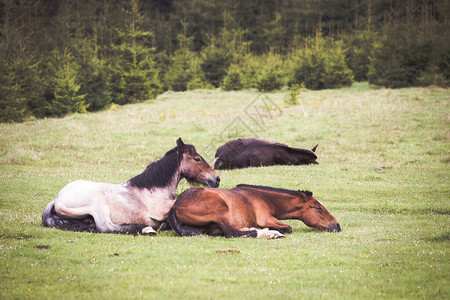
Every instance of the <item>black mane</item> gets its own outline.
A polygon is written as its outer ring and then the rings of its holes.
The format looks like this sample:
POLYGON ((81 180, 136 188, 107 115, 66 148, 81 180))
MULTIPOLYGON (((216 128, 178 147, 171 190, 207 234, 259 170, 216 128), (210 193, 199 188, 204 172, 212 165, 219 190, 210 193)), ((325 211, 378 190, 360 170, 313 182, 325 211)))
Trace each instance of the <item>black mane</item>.
POLYGON ((164 187, 168 185, 173 177, 176 171, 179 167, 183 156, 183 153, 179 147, 175 147, 167 152, 164 157, 159 160, 152 163, 140 174, 130 179, 128 182, 131 186, 134 186, 140 188, 145 188, 149 189, 155 187, 164 187))
POLYGON ((244 187, 268 191, 283 193, 293 196, 298 196, 299 192, 301 192, 305 194, 309 197, 312 197, 313 193, 310 191, 305 190, 299 191, 285 189, 272 187, 266 186, 252 185, 244 184, 240 184, 235 187, 244 187))

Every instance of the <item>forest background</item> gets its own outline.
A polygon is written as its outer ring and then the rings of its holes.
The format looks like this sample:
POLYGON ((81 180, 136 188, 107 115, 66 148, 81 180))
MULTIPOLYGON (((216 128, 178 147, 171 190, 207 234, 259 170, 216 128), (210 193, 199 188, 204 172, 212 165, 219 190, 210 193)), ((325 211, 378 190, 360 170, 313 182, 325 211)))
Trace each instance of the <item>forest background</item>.
POLYGON ((112 0, 0 0, 0 122, 19 122, 32 119, 102 110, 114 106, 148 100, 167 90, 180 91, 204 88, 221 88, 225 90, 255 89, 265 92, 286 88, 294 92, 302 88, 318 90, 350 85, 355 81, 367 81, 373 85, 393 88, 435 85, 446 87, 450 86, 450 55, 449 2, 445 0, 225 0, 218 1, 200 0, 187 1, 175 0, 112 0))

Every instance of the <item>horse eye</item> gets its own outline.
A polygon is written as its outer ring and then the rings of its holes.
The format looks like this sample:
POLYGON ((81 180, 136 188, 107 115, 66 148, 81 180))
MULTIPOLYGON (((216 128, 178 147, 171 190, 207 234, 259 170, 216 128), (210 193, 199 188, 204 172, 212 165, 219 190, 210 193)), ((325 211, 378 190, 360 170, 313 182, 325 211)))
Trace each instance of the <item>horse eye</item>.
POLYGON ((196 162, 200 162, 201 160, 199 157, 195 157, 194 159, 196 162))
POLYGON ((322 211, 322 207, 320 206, 319 206, 315 208, 319 211, 322 211))

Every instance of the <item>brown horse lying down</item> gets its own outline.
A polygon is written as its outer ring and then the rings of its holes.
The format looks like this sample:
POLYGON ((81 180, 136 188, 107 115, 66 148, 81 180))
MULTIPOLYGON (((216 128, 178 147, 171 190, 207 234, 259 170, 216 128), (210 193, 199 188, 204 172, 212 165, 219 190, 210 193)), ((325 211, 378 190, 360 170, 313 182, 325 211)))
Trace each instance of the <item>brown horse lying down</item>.
POLYGON ((319 201, 315 199, 310 191, 296 191, 263 186, 245 185, 241 184, 232 189, 208 188, 194 187, 183 192, 178 197, 168 216, 168 221, 174 231, 180 236, 192 236, 201 234, 216 235, 223 235, 227 237, 281 237, 283 233, 292 233, 291 227, 279 221, 279 219, 297 219, 302 221, 308 226, 319 229, 337 232, 341 230, 340 225, 337 221, 319 201), (260 230, 252 227, 268 228, 271 230, 260 230))
POLYGON ((221 146, 217 150, 215 156, 214 169, 230 169, 276 165, 290 165, 313 164, 318 164, 316 160, 317 156, 314 152, 316 151, 317 145, 311 150, 307 149, 295 148, 282 144, 254 138, 246 138, 244 139, 232 140, 221 146))

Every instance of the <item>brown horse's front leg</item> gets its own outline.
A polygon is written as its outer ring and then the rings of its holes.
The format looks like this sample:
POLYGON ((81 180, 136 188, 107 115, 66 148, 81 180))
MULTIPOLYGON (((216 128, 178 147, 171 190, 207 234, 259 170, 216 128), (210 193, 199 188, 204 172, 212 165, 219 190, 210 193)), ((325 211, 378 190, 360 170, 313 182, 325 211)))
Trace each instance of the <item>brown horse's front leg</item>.
POLYGON ((218 220, 217 224, 223 232, 224 236, 228 238, 239 237, 257 237, 257 231, 255 230, 241 230, 232 225, 231 224, 228 220, 224 219, 219 221, 218 220))
POLYGON ((258 225, 264 228, 268 228, 272 230, 276 230, 283 234, 287 233, 290 234, 292 233, 292 228, 288 225, 283 223, 274 217, 271 218, 267 220, 266 220, 265 224, 260 224, 258 225))

